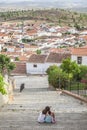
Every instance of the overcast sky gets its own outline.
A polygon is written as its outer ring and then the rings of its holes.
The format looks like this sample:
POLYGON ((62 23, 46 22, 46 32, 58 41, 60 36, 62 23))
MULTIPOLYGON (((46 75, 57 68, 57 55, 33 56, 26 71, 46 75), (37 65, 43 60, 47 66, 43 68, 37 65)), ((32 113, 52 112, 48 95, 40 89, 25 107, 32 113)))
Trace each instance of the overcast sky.
POLYGON ((78 8, 79 4, 81 6, 87 7, 87 0, 0 0, 0 3, 4 2, 5 3, 10 3, 23 2, 23 1, 26 2, 27 1, 28 2, 29 1, 34 2, 38 4, 38 2, 46 4, 44 3, 48 2, 52 2, 53 4, 57 2, 57 4, 61 4, 61 6, 64 5, 68 7, 69 6, 77 6, 78 8))
POLYGON ((60 2, 64 1, 69 2, 75 2, 79 1, 77 2, 87 1, 87 0, 0 0, 0 2, 13 2, 26 1, 38 1, 42 2, 46 1, 44 2, 48 1, 52 1, 52 2, 56 1, 60 1, 60 2))
MULTIPOLYGON (((31 0, 0 0, 0 2, 9 1, 10 2, 21 1, 33 1, 31 0)), ((37 1, 38 0, 36 0, 36 1, 37 1)))
POLYGON ((14 2, 25 1, 32 1, 30 0, 0 0, 0 2, 14 2))

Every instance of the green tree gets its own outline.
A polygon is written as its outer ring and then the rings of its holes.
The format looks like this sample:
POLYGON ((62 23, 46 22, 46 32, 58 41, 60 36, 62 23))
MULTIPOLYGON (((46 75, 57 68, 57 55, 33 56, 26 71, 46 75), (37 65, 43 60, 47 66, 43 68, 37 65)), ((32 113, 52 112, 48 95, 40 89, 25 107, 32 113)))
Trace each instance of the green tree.
POLYGON ((53 65, 49 67, 46 71, 47 74, 49 75, 53 70, 57 70, 58 68, 58 66, 57 65, 53 65))
POLYGON ((15 57, 15 61, 19 61, 19 57, 15 57))
POLYGON ((33 42, 35 40, 31 39, 27 39, 26 38, 22 39, 22 42, 25 43, 33 42))
POLYGON ((0 93, 4 94, 2 95, 7 94, 7 92, 5 88, 5 85, 7 85, 4 80, 3 76, 0 74, 0 93))
POLYGON ((74 78, 75 80, 76 76, 78 79, 77 75, 78 76, 80 72, 80 69, 78 65, 75 61, 71 61, 71 59, 69 58, 65 59, 64 59, 61 65, 62 70, 68 74, 69 79, 73 79, 74 78))
POLYGON ((80 65, 79 69, 80 67, 79 79, 80 80, 85 78, 86 76, 87 78, 87 66, 85 65, 80 65))
POLYGON ((0 72, 3 76, 5 73, 10 74, 10 73, 15 67, 15 65, 12 61, 11 63, 10 57, 9 57, 6 55, 0 54, 0 72))
POLYGON ((78 30, 82 29, 81 28, 79 24, 75 23, 74 27, 78 30))
POLYGON ((41 50, 37 50, 36 52, 37 54, 41 54, 41 50))
POLYGON ((50 66, 47 70, 48 78, 49 84, 53 86, 55 88, 65 88, 66 86, 66 82, 68 79, 68 74, 65 73, 67 72, 63 72, 62 69, 54 65, 52 66, 50 66))
POLYGON ((7 52, 7 48, 4 48, 3 51, 6 52, 7 52))

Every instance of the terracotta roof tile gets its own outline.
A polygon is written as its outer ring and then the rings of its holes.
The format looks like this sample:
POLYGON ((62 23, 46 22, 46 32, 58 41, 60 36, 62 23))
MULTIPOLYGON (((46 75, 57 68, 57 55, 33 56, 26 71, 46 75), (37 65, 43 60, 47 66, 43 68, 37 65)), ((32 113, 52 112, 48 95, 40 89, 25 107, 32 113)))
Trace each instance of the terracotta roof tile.
POLYGON ((26 74, 26 63, 20 62, 15 62, 16 66, 16 67, 12 72, 12 73, 21 74, 26 74))
POLYGON ((58 52, 63 53, 69 51, 65 48, 52 48, 51 47, 50 52, 56 53, 60 53, 58 52))
POLYGON ((24 44, 24 48, 38 48, 38 46, 34 45, 24 44))
POLYGON ((71 54, 74 55, 81 55, 79 56, 87 55, 87 47, 85 48, 73 48, 69 50, 71 50, 71 54))
POLYGON ((44 63, 46 59, 47 55, 42 55, 32 54, 29 59, 28 61, 30 62, 37 63, 44 63))
POLYGON ((37 30, 33 30, 35 29, 27 31, 28 36, 29 35, 33 35, 37 33, 37 30))
POLYGON ((87 36, 86 34, 83 38, 86 40, 87 40, 87 36))
POLYGON ((72 56, 71 55, 70 53, 50 53, 48 57, 46 62, 57 63, 61 63, 63 59, 65 59, 72 56))
POLYGON ((28 57, 26 56, 24 56, 20 55, 19 58, 20 61, 28 61, 28 57))
POLYGON ((17 56, 20 56, 21 54, 21 52, 2 52, 0 53, 6 55, 11 56, 15 56, 13 57, 17 56))

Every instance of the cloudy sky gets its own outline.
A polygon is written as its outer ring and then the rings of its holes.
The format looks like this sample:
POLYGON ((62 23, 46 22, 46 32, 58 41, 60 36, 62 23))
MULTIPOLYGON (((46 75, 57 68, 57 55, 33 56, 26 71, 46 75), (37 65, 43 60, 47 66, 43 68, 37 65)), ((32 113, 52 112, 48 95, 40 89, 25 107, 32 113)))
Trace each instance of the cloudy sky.
POLYGON ((34 7, 38 8, 36 7, 47 8, 66 8, 75 9, 79 8, 81 11, 81 8, 83 8, 87 9, 87 0, 0 0, 0 7, 17 7, 15 8, 19 7, 17 8, 21 7, 22 8, 29 7, 36 8, 34 7), (20 3, 21 2, 23 3, 20 3))
POLYGON ((65 7, 63 6, 68 7, 87 7, 87 0, 0 0, 0 3, 7 3, 5 4, 10 3, 22 2, 26 2, 24 3, 29 2, 34 2, 34 4, 39 4, 40 5, 42 2, 42 5, 46 5, 48 1, 49 5, 50 3, 52 7, 55 3, 56 7, 58 5, 59 6, 60 4, 61 7, 65 7), (39 3, 40 1, 40 4, 39 3))
POLYGON ((46 1, 44 2, 48 1, 52 1, 52 2, 56 1, 63 2, 61 1, 68 2, 78 2, 76 1, 81 2, 83 2, 81 1, 86 2, 87 0, 0 0, 0 2, 14 2, 27 1, 37 1, 42 2, 46 1))
MULTIPOLYGON (((33 1, 31 0, 0 0, 0 2, 15 2, 26 1, 33 1)), ((38 0, 36 0, 36 1, 37 1, 38 0)))

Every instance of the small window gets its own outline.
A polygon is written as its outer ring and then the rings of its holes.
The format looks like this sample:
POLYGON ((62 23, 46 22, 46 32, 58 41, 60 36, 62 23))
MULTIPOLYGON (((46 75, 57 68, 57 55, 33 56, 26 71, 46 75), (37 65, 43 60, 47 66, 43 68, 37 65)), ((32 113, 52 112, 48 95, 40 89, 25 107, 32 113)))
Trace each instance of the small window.
POLYGON ((77 62, 78 64, 82 64, 82 57, 77 57, 77 62))
POLYGON ((35 65, 34 63, 33 67, 37 67, 36 63, 35 65))

